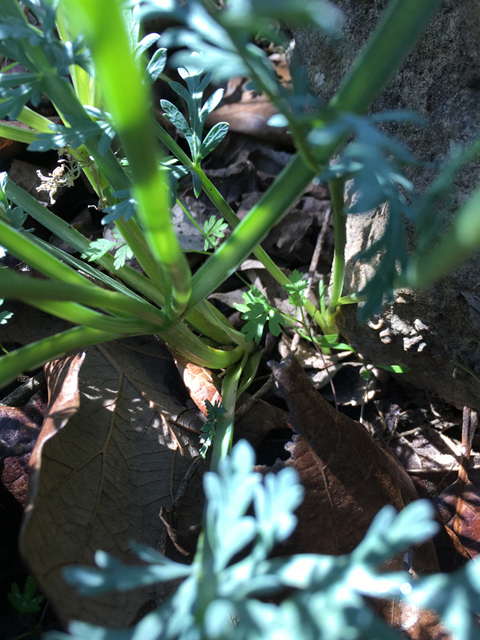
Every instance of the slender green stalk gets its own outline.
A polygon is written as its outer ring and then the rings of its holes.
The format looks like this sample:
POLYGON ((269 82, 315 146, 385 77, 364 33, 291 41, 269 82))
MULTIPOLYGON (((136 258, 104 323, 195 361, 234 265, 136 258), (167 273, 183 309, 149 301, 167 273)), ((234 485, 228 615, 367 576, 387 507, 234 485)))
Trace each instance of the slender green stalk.
POLYGON ((226 344, 231 341, 236 344, 249 353, 254 350, 254 344, 251 342, 247 342, 244 334, 236 330, 232 326, 215 306, 205 300, 198 304, 196 308, 203 316, 207 320, 224 332, 228 336, 226 344))
POLYGON ((80 29, 89 45, 95 62, 97 76, 102 85, 106 103, 117 126, 117 130, 127 157, 134 184, 133 189, 138 206, 138 214, 142 222, 148 244, 164 275, 163 280, 168 289, 166 293, 167 313, 172 321, 178 319, 187 306, 191 290, 190 283, 191 277, 190 270, 171 223, 169 186, 166 171, 159 168, 159 160, 149 114, 149 100, 146 88, 142 81, 142 75, 131 53, 129 39, 119 3, 115 0, 105 0, 100 3, 95 0, 64 0, 71 28, 80 29), (125 93, 125 86, 129 87, 128 98, 125 93))
POLYGON ((326 317, 326 320, 331 329, 329 333, 338 333, 335 323, 335 316, 344 285, 345 265, 346 225, 346 216, 344 212, 344 180, 332 180, 329 184, 331 197, 334 226, 334 259, 332 283, 326 317))
POLYGON ((36 131, 40 133, 50 133, 51 131, 49 125, 53 123, 47 118, 27 107, 24 107, 18 117, 18 121, 30 127, 36 131))
POLYGON ((9 353, 1 357, 0 378, 0 388, 16 378, 19 372, 29 371, 38 367, 49 361, 61 357, 71 350, 97 344, 118 338, 118 334, 98 330, 87 327, 77 327, 47 338, 34 342, 9 353))
MULTIPOLYGON (((88 74, 86 70, 77 65, 70 65, 70 73, 75 92, 79 99, 82 105, 87 105, 101 108, 97 91, 98 82, 88 74)), ((63 42, 67 42, 71 40, 67 24, 64 8, 61 4, 57 9, 56 20, 56 24, 60 37, 63 42)))
POLYGON ((242 371, 242 376, 237 392, 237 400, 244 393, 254 381, 256 377, 258 369, 263 353, 261 350, 257 350, 250 355, 242 371))
POLYGON ((232 445, 233 439, 234 419, 237 390, 241 375, 243 369, 247 360, 247 354, 245 354, 241 362, 229 368, 225 375, 222 385, 222 403, 227 412, 217 419, 210 470, 214 472, 218 472, 218 467, 219 461, 230 453, 232 445))
POLYGON ((394 0, 388 6, 376 29, 361 52, 340 88, 330 102, 330 106, 339 111, 348 111, 358 113, 364 113, 393 77, 441 6, 443 0, 394 0))
POLYGON ((157 261, 152 258, 149 248, 142 233, 133 219, 127 221, 120 219, 115 221, 116 226, 132 251, 142 268, 145 272, 149 279, 159 292, 161 292, 165 301, 165 288, 161 272, 157 261))
POLYGON ((0 297, 26 301, 35 300, 39 301, 46 300, 72 301, 94 307, 98 307, 129 314, 145 320, 151 332, 157 332, 165 329, 167 324, 162 312, 146 302, 140 302, 136 299, 114 291, 108 291, 90 283, 86 286, 64 282, 38 279, 20 275, 8 269, 1 269, 0 274, 0 297))
POLYGON ((137 334, 147 334, 157 332, 158 328, 151 324, 136 318, 131 319, 108 316, 76 303, 68 301, 67 302, 43 300, 39 301, 30 296, 23 298, 24 302, 45 312, 74 324, 80 325, 103 331, 132 335, 137 334))
POLYGON ((315 175, 306 167, 301 157, 296 155, 257 204, 238 225, 230 236, 216 251, 197 272, 193 278, 192 285, 193 290, 189 306, 194 307, 216 289, 222 282, 228 278, 266 236, 271 228, 283 217, 308 185, 315 175))
POLYGON ((32 143, 35 139, 36 135, 35 131, 4 122, 0 122, 0 136, 7 139, 28 144, 32 143))
POLYGON ((406 274, 399 279, 398 287, 424 288, 445 275, 474 253, 480 244, 480 186, 475 191, 468 201, 459 211, 451 228, 447 234, 440 242, 436 248, 426 255, 418 255, 413 258, 407 269, 406 274))

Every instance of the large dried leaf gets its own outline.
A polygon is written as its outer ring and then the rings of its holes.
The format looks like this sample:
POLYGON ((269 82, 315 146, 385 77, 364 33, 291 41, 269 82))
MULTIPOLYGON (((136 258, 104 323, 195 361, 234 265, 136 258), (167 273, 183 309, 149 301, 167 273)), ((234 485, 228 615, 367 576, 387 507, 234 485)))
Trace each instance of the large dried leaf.
POLYGON ((61 574, 63 567, 74 564, 92 564, 94 551, 102 549, 127 562, 139 562, 129 550, 128 543, 132 539, 157 548, 164 545, 165 528, 159 517, 160 508, 170 509, 181 486, 189 508, 177 516, 186 529, 200 520, 202 498, 200 477, 197 471, 184 487, 182 483, 192 461, 198 454, 194 438, 202 419, 181 382, 170 355, 161 342, 152 337, 141 337, 88 349, 79 377, 80 409, 72 416, 76 404, 73 381, 51 385, 51 408, 43 427, 49 439, 42 434, 37 456, 33 460, 38 476, 32 488, 32 498, 24 524, 21 549, 39 584, 63 619, 79 619, 114 627, 128 626, 145 606, 153 606, 162 595, 153 587, 130 593, 116 593, 99 598, 80 598, 63 581, 61 574), (56 430, 63 415, 69 423, 60 431, 56 430))
POLYGON ((255 91, 245 89, 246 79, 236 78, 229 81, 225 97, 221 104, 207 119, 206 126, 211 127, 220 122, 228 122, 230 131, 241 133, 256 138, 281 145, 292 149, 292 142, 291 137, 285 128, 272 127, 268 123, 269 119, 278 112, 266 96, 255 91))
MULTIPOLYGON (((289 407, 291 425, 296 434, 287 448, 292 456, 284 464, 296 468, 305 489, 304 501, 297 511, 299 522, 296 530, 288 542, 288 553, 346 554, 353 550, 363 538, 371 522, 380 509, 388 503, 400 509, 418 497, 412 481, 398 462, 388 451, 377 444, 363 426, 337 411, 318 393, 297 361, 291 356, 281 363, 270 363, 278 386, 289 407)), ((393 627, 403 631, 411 640, 447 640, 447 635, 432 612, 414 609, 403 604, 377 601, 375 607, 393 627)), ((438 564, 432 543, 428 542, 415 551, 411 567, 412 572, 438 572, 438 564)), ((404 558, 400 557, 387 563, 384 568, 394 571, 403 569, 404 558)))
POLYGON ((463 548, 464 554, 472 558, 480 555, 480 488, 477 482, 472 481, 469 471, 470 454, 474 435, 478 425, 478 415, 473 411, 465 407, 463 419, 462 439, 463 453, 460 464, 457 480, 444 490, 435 501, 435 506, 439 515, 456 537, 463 548))
POLYGON ((399 464, 387 450, 379 447, 363 426, 332 408, 315 389, 299 364, 294 358, 290 357, 280 364, 270 363, 282 395, 288 403, 292 427, 297 434, 288 448, 292 457, 285 463, 296 468, 306 489, 306 494, 299 513, 308 514, 309 525, 303 528, 298 527, 297 542, 301 549, 335 555, 349 552, 362 540, 370 523, 383 506, 391 503, 399 509, 418 497, 412 482, 399 464))

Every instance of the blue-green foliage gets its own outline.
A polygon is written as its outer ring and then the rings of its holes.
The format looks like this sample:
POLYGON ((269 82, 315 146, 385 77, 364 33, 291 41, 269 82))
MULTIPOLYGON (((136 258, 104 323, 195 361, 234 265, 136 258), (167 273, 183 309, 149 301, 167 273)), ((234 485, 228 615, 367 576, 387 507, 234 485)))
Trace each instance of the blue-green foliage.
POLYGON ((0 54, 7 56, 31 71, 26 73, 0 73, 0 118, 9 117, 11 121, 16 119, 25 105, 30 101, 35 107, 39 103, 43 89, 43 79, 35 70, 35 60, 27 56, 21 41, 27 40, 30 45, 39 48, 40 55, 44 56, 60 77, 66 79, 69 74, 69 66, 76 63, 89 71, 88 55, 80 38, 76 38, 74 42, 62 43, 58 38, 55 31, 55 13, 57 2, 45 3, 35 0, 27 0, 23 3, 34 13, 41 25, 41 29, 36 28, 23 20, 21 16, 5 18, 0 26, 0 54))
MULTIPOLYGON (((436 610, 459 640, 479 640, 480 634, 475 618, 480 590, 480 561, 472 561, 455 573, 434 575, 416 580, 407 572, 382 572, 381 565, 413 545, 424 542, 438 531, 430 502, 421 500, 410 504, 399 514, 389 505, 377 515, 360 545, 349 555, 336 557, 308 554, 267 559, 274 546, 288 538, 296 526, 295 510, 302 500, 303 490, 292 467, 264 477, 252 471, 254 451, 244 440, 233 448, 231 456, 221 461, 218 474, 210 472, 203 477, 206 502, 203 533, 192 565, 188 566, 171 561, 156 551, 134 543, 131 548, 145 564, 141 566, 127 566, 101 551, 95 555, 98 568, 74 567, 65 570, 65 579, 83 594, 93 595, 181 578, 183 582, 177 590, 159 609, 143 618, 133 629, 109 630, 79 622, 70 623, 70 633, 78 640, 162 640, 187 639, 258 640, 297 637, 306 640, 398 640, 400 636, 369 608, 364 596, 387 599, 402 598, 412 605, 436 610), (291 590, 279 605, 258 599, 281 592, 286 588, 291 590)), ((46 635, 46 640, 63 640, 69 636, 54 631, 46 635)))
POLYGON ((10 202, 6 194, 6 185, 8 180, 8 176, 7 172, 0 172, 0 218, 1 218, 15 229, 27 232, 33 231, 33 228, 27 230, 22 227, 28 216, 28 214, 19 206, 12 207, 10 202))
MULTIPOLYGON (((55 133, 41 133, 37 135, 34 141, 27 147, 31 151, 36 151, 41 152, 70 146, 75 149, 84 144, 93 138, 98 138, 98 150, 101 155, 106 154, 110 147, 112 141, 115 136, 115 131, 109 122, 105 120, 87 121, 67 115, 66 116, 69 122, 69 127, 51 123, 48 127, 55 133)), ((96 108, 95 111, 100 112, 96 108)))
POLYGON ((122 217, 127 221, 136 213, 136 203, 135 199, 131 197, 130 189, 121 189, 123 190, 116 191, 112 193, 113 196, 119 199, 119 202, 104 209, 107 215, 102 218, 102 224, 107 224, 122 217))
MULTIPOLYGON (((5 311, 0 311, 0 325, 5 325, 13 316, 13 312, 7 311, 9 310, 3 310, 5 311)), ((4 299, 0 298, 0 306, 2 306, 4 301, 4 299)))
MULTIPOLYGON (((179 68, 178 73, 186 83, 186 87, 175 81, 169 83, 170 87, 184 100, 188 111, 189 123, 177 107, 168 100, 161 100, 160 103, 166 117, 184 136, 188 143, 193 163, 197 166, 200 166, 201 161, 221 143, 228 131, 228 124, 224 122, 216 123, 202 140, 203 128, 207 117, 219 104, 223 96, 224 90, 218 89, 202 104, 203 94, 211 80, 211 73, 202 77, 201 71, 179 68)), ((201 183, 197 174, 191 171, 195 195, 199 196, 201 192, 201 183)))

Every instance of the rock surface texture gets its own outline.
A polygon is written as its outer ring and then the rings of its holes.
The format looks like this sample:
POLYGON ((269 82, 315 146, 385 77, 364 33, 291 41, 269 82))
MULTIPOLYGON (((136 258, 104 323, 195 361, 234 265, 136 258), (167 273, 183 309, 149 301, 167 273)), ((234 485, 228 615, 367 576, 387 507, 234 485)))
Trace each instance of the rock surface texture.
MULTIPOLYGON (((359 324, 353 306, 343 307, 340 322, 345 337, 368 360, 376 364, 404 364, 412 369, 402 377, 460 407, 466 405, 480 411, 480 385, 474 378, 453 363, 458 362, 480 373, 480 253, 447 277, 426 291, 397 291, 393 303, 385 306, 381 315, 363 325, 359 324)), ((416 112, 428 118, 429 126, 422 128, 400 125, 388 131, 405 142, 419 159, 428 162, 441 163, 456 145, 464 145, 480 134, 480 0, 445 0, 439 13, 387 89, 373 105, 372 111, 403 109, 416 112)), ((297 30, 294 34, 315 92, 325 100, 332 96, 389 3, 385 0, 338 0, 336 3, 345 15, 344 36, 340 42, 306 30, 297 30)), ((347 216, 347 270, 345 294, 360 290, 372 274, 372 264, 358 264, 354 256, 380 236, 385 222, 385 210, 347 216)), ((458 205, 462 203, 480 182, 480 160, 463 171, 455 183, 454 203, 449 202, 448 211, 437 212, 448 220, 458 205)), ((422 167, 414 169, 410 176, 420 193, 426 188, 435 173, 429 168, 422 167)))

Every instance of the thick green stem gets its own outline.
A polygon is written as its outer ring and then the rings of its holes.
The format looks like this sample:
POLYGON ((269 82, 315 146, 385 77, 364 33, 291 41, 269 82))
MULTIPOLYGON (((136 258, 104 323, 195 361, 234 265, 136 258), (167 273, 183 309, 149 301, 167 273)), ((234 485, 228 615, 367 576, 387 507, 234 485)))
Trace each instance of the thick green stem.
POLYGON ((91 284, 86 286, 64 282, 38 279, 20 275, 8 269, 1 269, 0 274, 0 297, 12 299, 18 299, 26 302, 30 300, 45 301, 70 301, 94 307, 108 309, 139 318, 145 321, 146 333, 158 332, 166 328, 166 321, 161 311, 146 302, 142 302, 118 292, 106 290, 91 284))
POLYGON ((349 73, 330 103, 335 110, 363 113, 369 108, 372 102, 385 88, 408 55, 442 4, 442 0, 395 0, 390 3, 377 27, 358 57, 349 73))
POLYGON ((404 276, 399 279, 397 286, 402 287, 422 288, 431 284, 445 275, 473 254, 478 248, 480 244, 480 186, 475 191, 468 201, 459 211, 452 227, 436 248, 426 255, 418 255, 413 258, 404 276))
POLYGON ((154 257, 162 271, 167 306, 166 312, 172 322, 178 320, 187 306, 191 290, 190 284, 191 276, 187 259, 183 253, 171 223, 169 185, 166 171, 159 168, 159 158, 149 114, 149 97, 139 68, 130 48, 130 42, 120 5, 116 0, 105 0, 100 3, 95 0, 64 0, 70 30, 80 29, 90 47, 95 64, 97 77, 101 84, 107 106, 116 124, 118 134, 129 163, 129 167, 133 180, 133 191, 137 204, 137 211, 143 227, 143 231, 154 257), (128 99, 125 93, 125 85, 129 88, 128 99))
POLYGON ((67 331, 29 344, 1 357, 0 376, 0 388, 15 379, 19 373, 40 367, 44 363, 61 357, 71 350, 108 341, 120 337, 119 334, 96 330, 88 327, 76 327, 67 331))
POLYGON ((237 390, 243 368, 247 359, 246 353, 241 362, 229 368, 223 380, 222 387, 222 403, 227 412, 219 417, 217 421, 211 463, 211 471, 218 472, 219 461, 229 455, 232 446, 236 398, 237 390))

